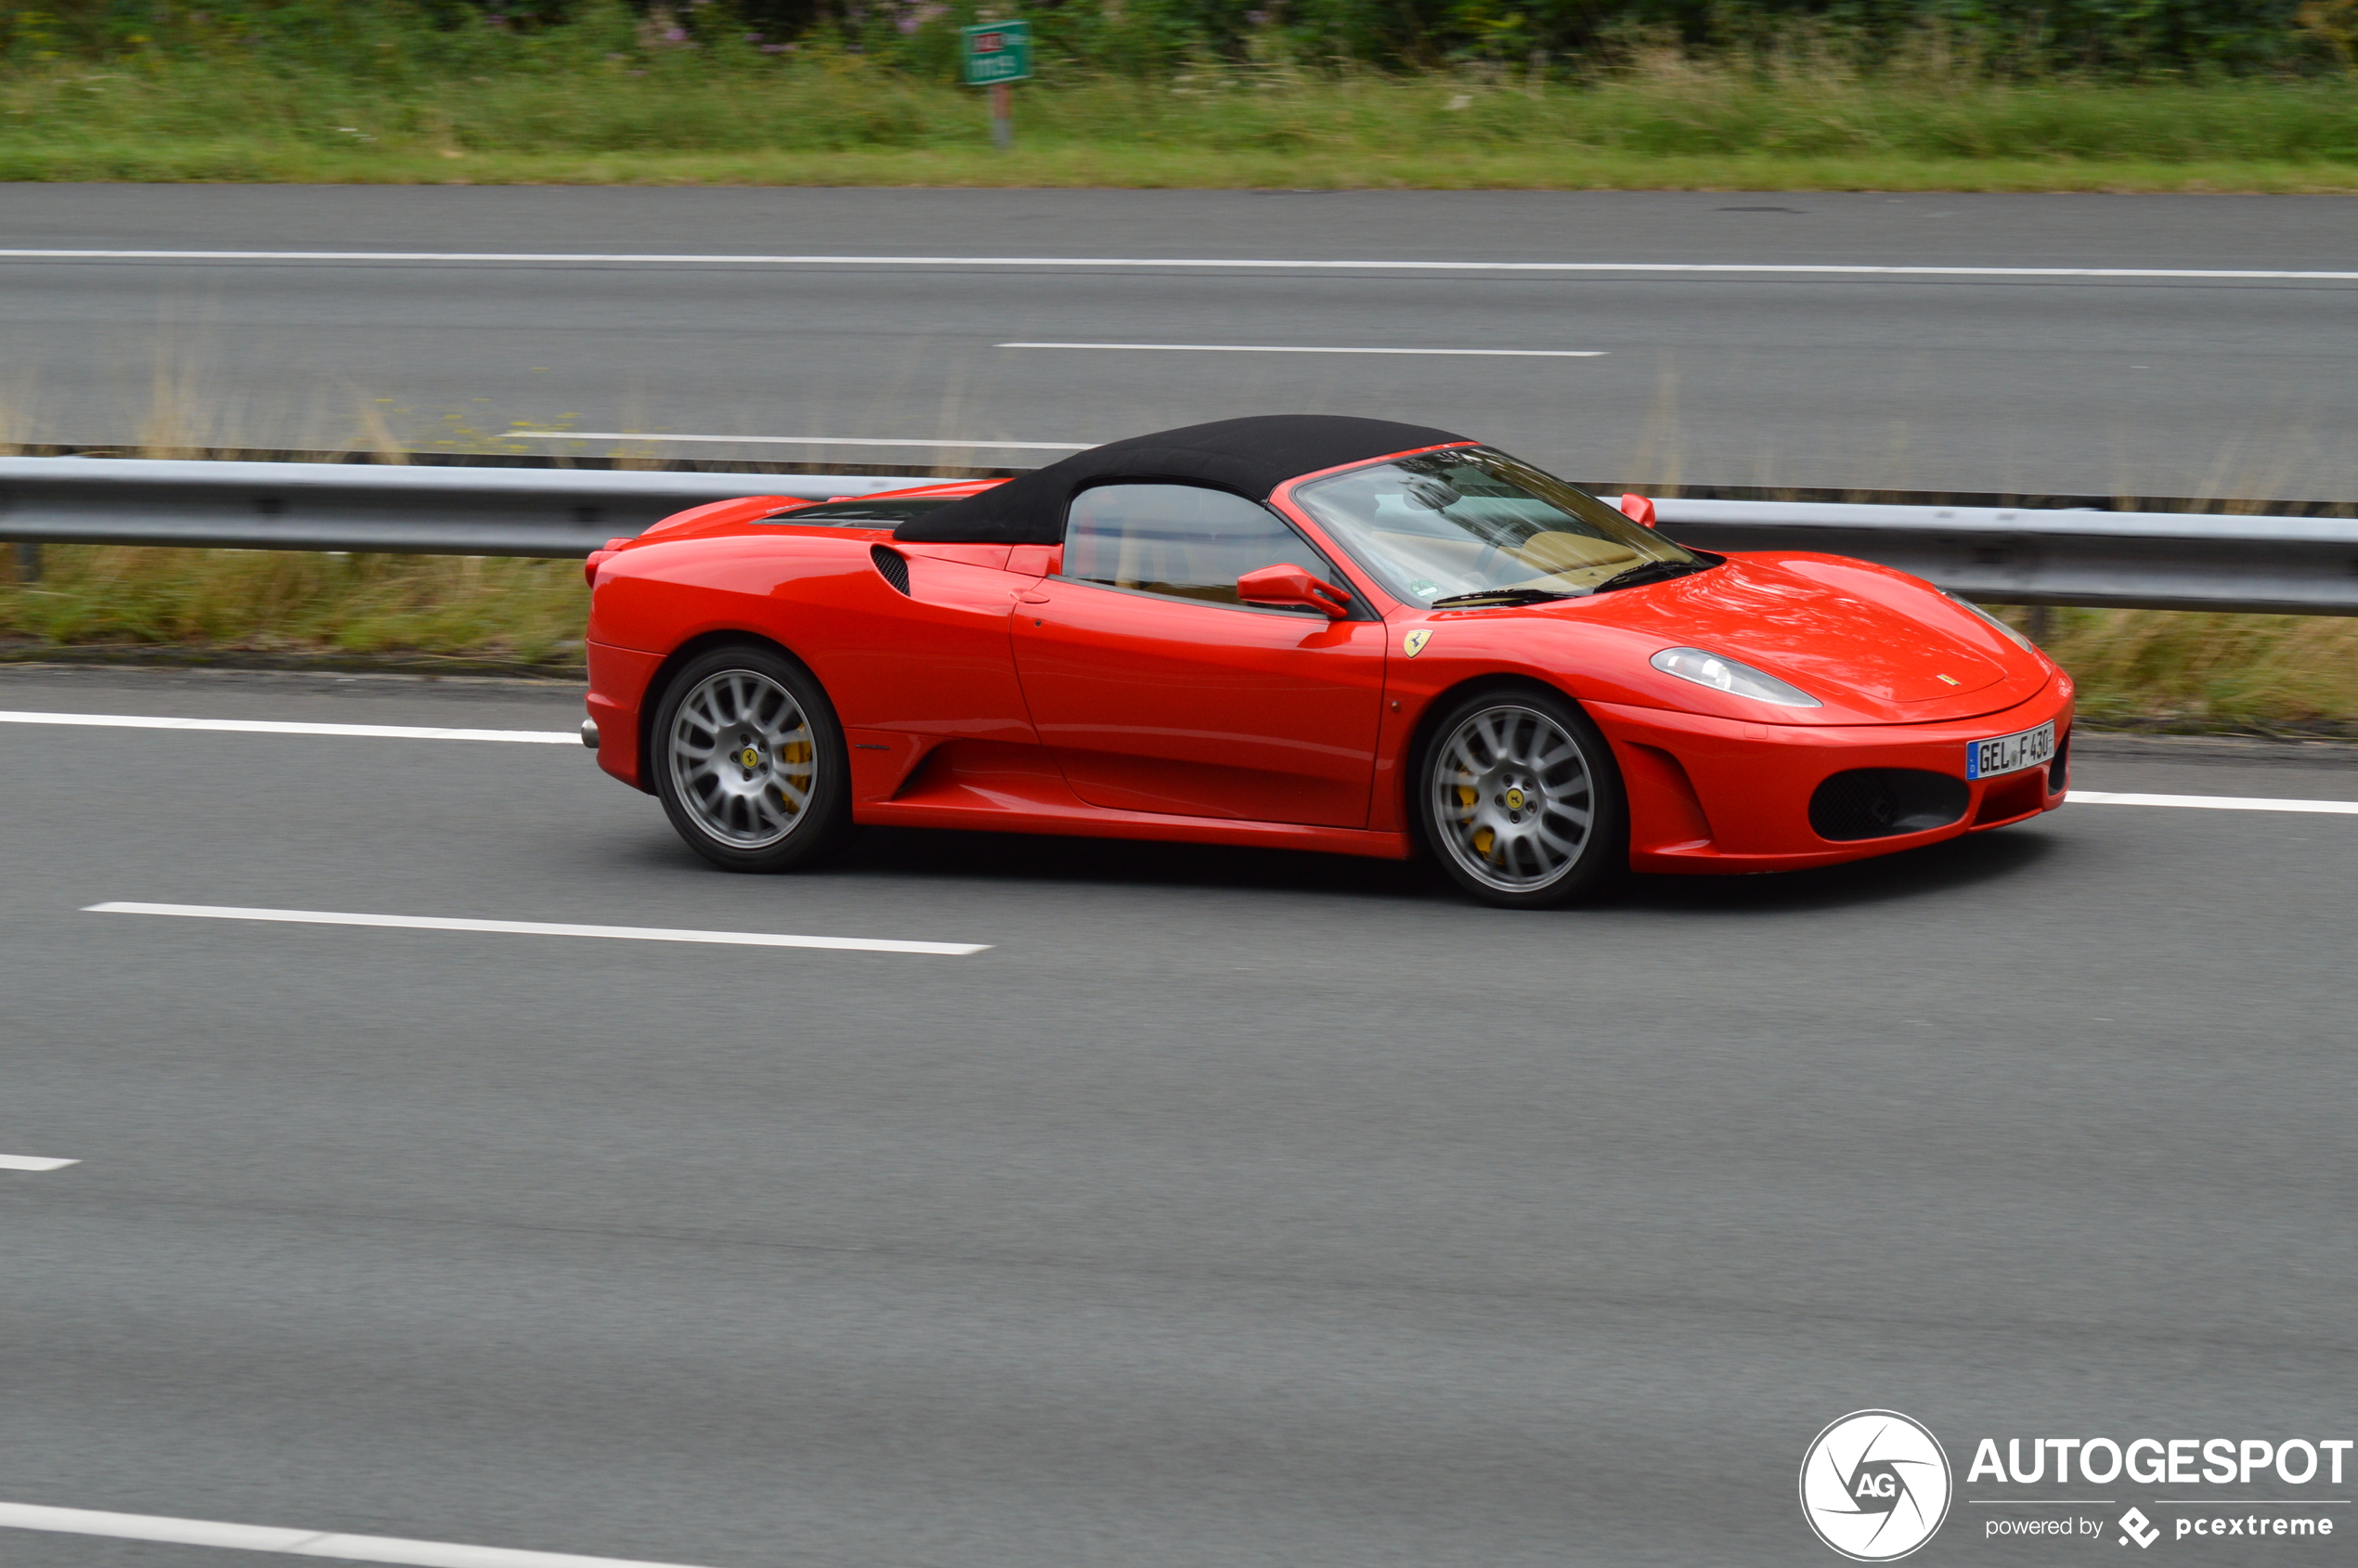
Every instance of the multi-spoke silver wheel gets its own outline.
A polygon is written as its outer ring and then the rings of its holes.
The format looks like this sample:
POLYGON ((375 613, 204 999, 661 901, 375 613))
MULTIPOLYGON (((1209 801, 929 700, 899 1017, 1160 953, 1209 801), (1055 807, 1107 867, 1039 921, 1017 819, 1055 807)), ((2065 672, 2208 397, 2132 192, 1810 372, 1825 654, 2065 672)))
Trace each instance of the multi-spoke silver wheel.
POLYGON ((1571 874, 1590 847, 1598 807, 1596 782, 1581 743, 1563 724, 1536 706, 1506 700, 1478 708, 1444 735, 1431 755, 1431 812, 1438 845, 1472 881, 1503 893, 1532 894, 1548 888, 1571 874))
POLYGON ((794 694, 769 675, 741 667, 719 670, 692 687, 672 714, 666 749, 675 797, 698 828, 718 841, 736 849, 758 849, 779 843, 810 817, 820 754, 810 719, 794 694))

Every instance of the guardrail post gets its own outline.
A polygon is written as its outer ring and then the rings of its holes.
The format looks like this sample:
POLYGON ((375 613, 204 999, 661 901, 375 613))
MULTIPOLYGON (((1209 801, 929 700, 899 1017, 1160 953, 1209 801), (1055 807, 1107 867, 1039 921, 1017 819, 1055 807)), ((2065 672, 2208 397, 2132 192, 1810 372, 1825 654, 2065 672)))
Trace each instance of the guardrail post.
POLYGON ((2028 606, 2026 635, 2034 642, 2043 647, 2049 642, 2052 627, 2052 619, 2049 606, 2042 604, 2028 606))
POLYGON ((15 548, 16 580, 21 585, 39 581, 42 575, 42 546, 35 542, 19 542, 15 548))

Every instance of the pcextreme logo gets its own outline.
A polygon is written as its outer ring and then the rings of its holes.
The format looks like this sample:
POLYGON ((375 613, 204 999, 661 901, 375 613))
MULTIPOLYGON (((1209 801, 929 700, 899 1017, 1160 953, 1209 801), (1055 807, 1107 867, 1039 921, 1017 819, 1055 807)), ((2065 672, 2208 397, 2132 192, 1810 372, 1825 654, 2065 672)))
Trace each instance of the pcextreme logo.
POLYGON ((1807 1448, 1800 1473, 1800 1497, 1805 1517, 1822 1542, 1844 1558, 1879 1563, 1907 1557, 1933 1537, 1947 1517, 1952 1496, 1951 1471, 1944 1451, 1930 1431, 1905 1415, 1886 1410, 1863 1410, 1843 1417, 1821 1431, 1807 1448))

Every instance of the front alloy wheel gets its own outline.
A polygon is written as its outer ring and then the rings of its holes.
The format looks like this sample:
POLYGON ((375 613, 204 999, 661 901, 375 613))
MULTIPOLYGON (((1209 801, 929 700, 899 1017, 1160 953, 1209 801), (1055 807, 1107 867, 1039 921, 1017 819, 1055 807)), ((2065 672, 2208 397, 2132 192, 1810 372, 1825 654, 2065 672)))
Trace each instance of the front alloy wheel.
POLYGON ((847 762, 840 731, 823 693, 809 674, 771 650, 748 646, 719 649, 693 661, 675 678, 657 714, 654 735, 656 789, 678 832, 704 857, 727 870, 778 871, 810 860, 837 846, 849 832, 847 762))
POLYGON ((1419 806, 1427 839, 1453 879, 1482 901, 1505 907, 1548 907, 1595 890, 1626 868, 1626 828, 1621 782, 1604 738, 1576 707, 1561 698, 1534 691, 1509 689, 1474 694, 1442 717, 1425 755, 1419 806))

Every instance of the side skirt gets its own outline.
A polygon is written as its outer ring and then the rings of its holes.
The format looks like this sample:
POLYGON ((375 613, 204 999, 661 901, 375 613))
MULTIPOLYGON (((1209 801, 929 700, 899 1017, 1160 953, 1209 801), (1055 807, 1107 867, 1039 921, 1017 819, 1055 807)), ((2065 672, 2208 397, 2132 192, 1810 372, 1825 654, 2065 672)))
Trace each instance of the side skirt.
POLYGON ((960 739, 928 745, 924 739, 856 729, 849 732, 855 783, 853 819, 858 824, 1003 832, 1281 849, 1393 860, 1411 859, 1416 846, 1407 833, 1127 810, 1093 805, 1075 796, 1050 753, 1039 746, 960 739))
POLYGON ((862 802, 854 807, 854 821, 863 825, 898 826, 1212 844, 1315 851, 1393 860, 1411 859, 1415 849, 1408 835, 1377 831, 1121 811, 1082 806, 1055 810, 1003 806, 944 805, 905 800, 862 802))

